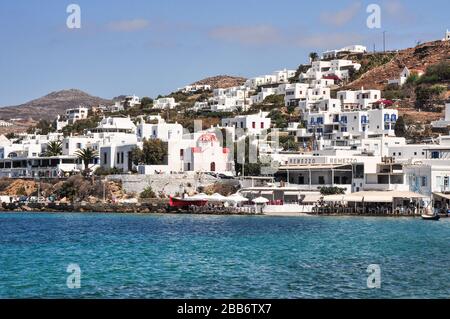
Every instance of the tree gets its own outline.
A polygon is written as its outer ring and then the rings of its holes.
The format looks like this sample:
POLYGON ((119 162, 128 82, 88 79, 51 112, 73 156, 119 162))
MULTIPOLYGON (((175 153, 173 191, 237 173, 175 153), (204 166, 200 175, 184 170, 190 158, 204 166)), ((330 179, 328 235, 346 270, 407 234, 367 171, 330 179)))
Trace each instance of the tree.
POLYGON ((401 115, 397 120, 395 124, 395 129, 394 127, 395 135, 398 137, 405 137, 406 133, 407 133, 406 126, 404 119, 401 115))
POLYGON ((309 55, 309 59, 310 57, 311 62, 318 60, 319 57, 317 53, 315 52, 311 52, 309 55))
POLYGON ((27 133, 31 134, 36 133, 43 135, 46 135, 50 133, 55 131, 53 124, 46 120, 40 120, 36 125, 35 127, 30 127, 27 131, 27 133))
POLYGON ((98 157, 98 152, 92 148, 90 147, 85 147, 87 148, 76 150, 75 154, 78 158, 79 159, 83 161, 84 165, 84 174, 88 176, 89 170, 90 172, 89 165, 94 159, 98 157))
POLYGON ((144 139, 142 149, 138 148, 133 148, 131 155, 132 160, 135 165, 159 165, 164 163, 164 161, 168 154, 168 144, 159 139, 144 139))
POLYGON ((153 103, 153 99, 152 99, 148 97, 143 97, 141 100, 141 107, 144 108, 149 108, 151 107, 153 103))
POLYGON ((52 141, 47 144, 47 149, 45 153, 44 153, 46 157, 58 156, 62 154, 62 142, 60 141, 52 141))

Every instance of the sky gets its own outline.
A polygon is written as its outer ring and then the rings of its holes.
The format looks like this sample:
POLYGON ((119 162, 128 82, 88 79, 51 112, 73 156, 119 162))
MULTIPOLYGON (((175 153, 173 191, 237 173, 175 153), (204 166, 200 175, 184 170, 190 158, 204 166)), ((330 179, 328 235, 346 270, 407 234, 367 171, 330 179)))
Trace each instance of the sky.
POLYGON ((413 46, 419 41, 424 42, 443 38, 446 29, 450 28, 448 16, 450 5, 449 0, 384 0, 376 1, 342 0, 338 1, 262 0, 228 0, 224 1, 202 0, 117 0, 113 1, 103 0, 6 0, 0 2, 0 106, 16 105, 58 90, 76 88, 107 99, 124 94, 153 97, 166 94, 205 77, 223 74, 247 77, 270 73, 279 69, 296 67, 308 61, 308 54, 355 44, 365 45, 370 50, 382 50, 382 33, 386 30, 386 49, 400 49, 413 46), (370 14, 366 10, 369 4, 378 4, 381 10, 381 28, 369 28, 366 21, 370 14), (69 29, 66 22, 70 14, 66 10, 69 4, 79 4, 81 28, 69 29))

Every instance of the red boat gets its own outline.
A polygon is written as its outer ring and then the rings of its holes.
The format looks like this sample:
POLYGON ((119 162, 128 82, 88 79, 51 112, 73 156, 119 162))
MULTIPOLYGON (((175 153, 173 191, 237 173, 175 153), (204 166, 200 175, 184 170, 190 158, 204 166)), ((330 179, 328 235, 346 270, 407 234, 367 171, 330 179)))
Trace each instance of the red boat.
POLYGON ((172 197, 171 195, 169 205, 172 207, 180 207, 199 206, 204 206, 206 205, 208 201, 206 200, 199 200, 187 199, 172 197))

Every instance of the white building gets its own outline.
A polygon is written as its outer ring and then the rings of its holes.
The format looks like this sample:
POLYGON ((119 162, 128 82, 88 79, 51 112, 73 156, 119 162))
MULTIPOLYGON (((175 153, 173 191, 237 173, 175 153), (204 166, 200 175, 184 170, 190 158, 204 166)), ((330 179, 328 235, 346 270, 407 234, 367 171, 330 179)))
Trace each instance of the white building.
POLYGON ((250 98, 251 100, 251 104, 258 104, 262 103, 265 99, 267 97, 271 95, 274 95, 278 93, 278 88, 262 88, 260 92, 259 91, 256 95, 252 95, 250 98))
POLYGON ((255 89, 259 86, 279 84, 286 83, 288 83, 290 78, 294 77, 296 73, 296 70, 292 70, 284 69, 282 70, 273 72, 273 73, 269 75, 265 75, 254 77, 249 79, 245 82, 244 86, 251 89, 255 89))
POLYGON ((210 91, 211 89, 211 85, 188 85, 186 86, 178 89, 178 92, 187 93, 195 93, 201 91, 210 91))
POLYGON ((107 109, 110 112, 117 112, 122 111, 128 108, 138 106, 141 104, 140 98, 138 96, 134 95, 129 95, 124 98, 124 99, 120 101, 116 101, 114 105, 108 106, 107 109))
POLYGON ((13 126, 13 124, 9 122, 2 120, 0 120, 0 127, 9 127, 13 126))
POLYGON ((329 61, 312 61, 311 66, 306 72, 299 75, 299 79, 302 81, 306 81, 310 82, 314 80, 318 80, 329 77, 331 79, 332 77, 337 79, 344 80, 348 78, 350 74, 351 69, 358 71, 361 67, 361 65, 350 60, 337 59, 329 61))
POLYGON ((144 139, 159 139, 165 142, 168 142, 174 140, 180 140, 183 135, 183 125, 176 123, 166 123, 165 120, 160 118, 154 121, 155 123, 146 123, 141 117, 141 122, 137 126, 137 135, 139 140, 141 141, 144 139))
POLYGON ((405 84, 408 78, 413 74, 417 74, 419 77, 423 75, 424 73, 424 71, 419 69, 411 69, 411 70, 406 67, 404 67, 404 68, 399 75, 399 78, 395 79, 392 79, 388 80, 388 84, 392 84, 401 86, 405 84))
POLYGON ((376 101, 377 103, 381 98, 381 90, 366 90, 362 87, 361 90, 355 91, 348 90, 344 91, 337 91, 337 97, 341 102, 343 110, 360 110, 371 109, 376 101))
POLYGON ((446 103, 445 106, 444 118, 437 121, 433 121, 431 124, 433 128, 438 129, 447 129, 450 125, 450 102, 448 103, 446 103))
POLYGON ((339 49, 330 50, 323 52, 322 57, 324 59, 330 59, 338 57, 340 54, 355 53, 366 53, 368 49, 364 46, 360 45, 351 45, 343 48, 339 49))
POLYGON ((270 112, 264 112, 260 111, 259 113, 250 115, 244 115, 236 116, 232 118, 226 118, 222 119, 222 127, 233 127, 242 130, 248 134, 254 134, 258 135, 264 132, 271 127, 271 119, 267 116, 270 112))
POLYGON ((196 132, 196 133, 184 135, 182 139, 168 143, 168 154, 167 163, 160 165, 140 165, 137 171, 141 174, 151 175, 157 173, 176 173, 180 172, 191 173, 213 172, 217 173, 230 174, 234 171, 233 160, 230 156, 230 150, 221 146, 220 142, 215 134, 210 132, 196 132))
POLYGON ((450 41, 450 32, 447 28, 446 33, 444 39, 441 41, 450 41))
POLYGON ((78 108, 70 109, 66 110, 66 117, 67 119, 69 124, 72 124, 79 120, 87 119, 89 109, 86 107, 79 106, 78 108))
POLYGON ((176 107, 180 104, 178 103, 177 103, 173 97, 164 97, 166 98, 161 98, 154 101, 153 106, 154 109, 160 109, 164 110, 177 108, 176 107))

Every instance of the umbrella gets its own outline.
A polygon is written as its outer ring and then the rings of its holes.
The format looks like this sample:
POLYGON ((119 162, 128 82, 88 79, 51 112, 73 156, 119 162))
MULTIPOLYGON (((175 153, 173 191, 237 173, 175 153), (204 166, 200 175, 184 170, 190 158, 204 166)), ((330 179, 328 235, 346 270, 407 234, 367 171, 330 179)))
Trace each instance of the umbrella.
POLYGON ((252 200, 252 202, 256 204, 264 204, 269 202, 270 201, 266 198, 262 197, 259 197, 252 200))
POLYGON ((241 195, 237 193, 232 195, 231 195, 227 197, 227 201, 234 202, 246 202, 249 200, 245 197, 244 197, 241 195))
POLYGON ((218 193, 215 193, 209 197, 209 199, 210 201, 223 202, 227 200, 227 197, 224 196, 218 193))

